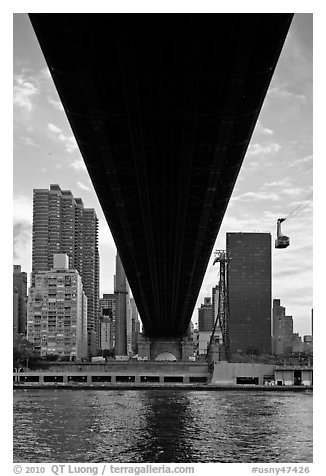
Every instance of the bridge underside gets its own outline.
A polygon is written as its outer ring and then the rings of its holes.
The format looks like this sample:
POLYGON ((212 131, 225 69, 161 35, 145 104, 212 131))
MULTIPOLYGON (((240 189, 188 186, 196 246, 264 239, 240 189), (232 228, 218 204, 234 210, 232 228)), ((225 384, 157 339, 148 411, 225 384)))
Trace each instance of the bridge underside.
POLYGON ((30 18, 116 244, 147 335, 153 337, 177 337, 185 334, 220 226, 292 18, 290 14, 32 14, 30 18))

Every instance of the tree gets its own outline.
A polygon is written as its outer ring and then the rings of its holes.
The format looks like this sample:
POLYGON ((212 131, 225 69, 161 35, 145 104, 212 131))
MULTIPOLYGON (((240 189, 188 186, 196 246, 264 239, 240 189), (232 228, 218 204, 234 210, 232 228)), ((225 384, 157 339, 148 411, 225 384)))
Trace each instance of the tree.
POLYGON ((104 349, 102 352, 102 356, 105 358, 112 357, 114 357, 115 354, 114 349, 104 349))
POLYGON ((25 366, 28 366, 28 360, 37 357, 37 353, 35 352, 33 344, 24 337, 20 335, 16 335, 18 336, 14 336, 13 347, 13 362, 15 368, 22 366, 25 362, 25 366))

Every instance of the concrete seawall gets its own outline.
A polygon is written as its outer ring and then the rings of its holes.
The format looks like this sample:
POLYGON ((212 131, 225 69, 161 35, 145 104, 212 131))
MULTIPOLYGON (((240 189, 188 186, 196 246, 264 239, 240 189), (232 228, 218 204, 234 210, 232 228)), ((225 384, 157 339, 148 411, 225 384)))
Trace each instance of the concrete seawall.
POLYGON ((194 391, 251 391, 274 392, 303 392, 308 391, 312 392, 313 388, 312 386, 280 386, 258 385, 219 385, 207 384, 203 385, 197 384, 155 384, 144 384, 140 385, 134 384, 118 384, 100 385, 94 384, 90 385, 86 384, 75 385, 67 384, 14 384, 14 389, 17 390, 37 389, 68 390, 147 390, 170 390, 177 391, 181 390, 194 391))
POLYGON ((14 388, 24 388, 117 389, 172 388, 218 390, 249 390, 280 391, 289 390, 298 391, 312 388, 312 368, 302 367, 278 367, 265 364, 216 362, 212 364, 196 362, 182 362, 111 362, 107 364, 66 364, 54 365, 46 370, 20 372, 16 371, 13 375, 14 388))

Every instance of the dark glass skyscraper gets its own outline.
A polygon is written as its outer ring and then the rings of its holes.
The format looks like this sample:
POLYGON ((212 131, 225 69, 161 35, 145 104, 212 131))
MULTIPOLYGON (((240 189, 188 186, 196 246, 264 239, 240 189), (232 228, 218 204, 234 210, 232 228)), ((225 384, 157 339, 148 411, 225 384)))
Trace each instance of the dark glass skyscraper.
POLYGON ((226 249, 230 258, 228 277, 229 303, 229 329, 231 354, 239 351, 271 354, 271 235, 267 233, 226 233, 226 249))
POLYGON ((27 307, 27 276, 26 272, 21 272, 21 265, 14 265, 13 268, 13 333, 14 335, 21 334, 26 334, 27 307))

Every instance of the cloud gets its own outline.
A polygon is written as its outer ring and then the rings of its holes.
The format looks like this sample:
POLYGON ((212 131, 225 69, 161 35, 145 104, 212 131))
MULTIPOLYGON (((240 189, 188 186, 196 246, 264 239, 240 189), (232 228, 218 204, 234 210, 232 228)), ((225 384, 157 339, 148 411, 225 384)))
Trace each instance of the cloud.
POLYGON ((73 168, 77 171, 81 171, 82 170, 86 171, 87 169, 83 159, 81 158, 76 158, 78 159, 74 159, 73 162, 68 166, 73 168))
POLYGON ((99 225, 98 229, 99 243, 102 246, 107 246, 111 248, 115 248, 115 244, 111 233, 108 225, 105 218, 103 217, 104 218, 99 218, 99 225))
POLYGON ((50 81, 52 78, 49 70, 48 67, 45 67, 41 69, 39 74, 40 78, 41 78, 47 81, 50 81))
POLYGON ((13 206, 13 212, 14 216, 13 218, 14 224, 17 223, 22 222, 26 222, 30 224, 32 223, 33 208, 32 201, 32 196, 29 197, 24 195, 21 195, 17 197, 14 197, 13 206))
POLYGON ((242 168, 242 170, 249 170, 250 168, 250 172, 252 172, 258 168, 261 164, 259 162, 255 161, 249 161, 251 162, 246 162, 245 167, 242 168))
POLYGON ((301 158, 289 163, 289 167, 291 167, 295 166, 299 164, 312 163, 313 159, 313 157, 312 155, 308 155, 308 156, 301 158))
POLYGON ((283 180, 270 182, 264 184, 264 187, 279 187, 290 186, 291 184, 289 180, 287 179, 281 179, 283 180))
POLYGON ((25 146, 30 147, 40 148, 40 145, 34 142, 32 138, 28 137, 21 137, 21 140, 25 146))
POLYGON ((280 87, 276 87, 272 88, 268 91, 267 96, 268 98, 271 97, 289 101, 298 101, 302 103, 306 103, 307 101, 307 96, 303 94, 298 94, 291 92, 287 90, 283 87, 282 86, 280 87))
POLYGON ((60 100, 53 99, 51 96, 47 96, 47 100, 49 104, 53 106, 56 110, 64 111, 64 109, 60 100))
POLYGON ((51 123, 48 123, 48 128, 50 131, 55 133, 56 134, 62 134, 62 130, 57 126, 51 123))
POLYGON ((72 153, 78 149, 78 147, 74 136, 68 136, 70 137, 65 137, 64 139, 66 143, 65 144, 65 148, 68 153, 72 153))
POLYGON ((13 255, 14 259, 20 262, 23 260, 31 246, 31 224, 26 221, 19 221, 14 223, 13 230, 13 255))
POLYGON ((276 143, 272 143, 264 145, 257 143, 253 144, 250 144, 247 153, 247 155, 258 155, 273 154, 277 153, 281 150, 282 146, 280 144, 276 143))
POLYGON ((20 195, 19 197, 14 197, 13 206, 13 249, 13 256, 16 263, 21 265, 23 271, 30 272, 31 266, 32 235, 32 218, 33 212, 32 201, 32 197, 20 195))
POLYGON ((301 200, 297 200, 292 202, 287 205, 292 208, 301 206, 300 207, 300 211, 302 212, 304 208, 305 210, 309 209, 311 212, 313 205, 313 196, 312 191, 307 197, 307 195, 301 200))
POLYGON ((17 65, 20 69, 18 74, 14 74, 13 99, 14 106, 18 107, 24 111, 25 115, 30 115, 35 108, 35 100, 37 97, 41 97, 41 93, 47 94, 47 98, 48 102, 58 109, 62 110, 62 106, 60 109, 60 102, 52 98, 53 90, 53 82, 49 71, 47 67, 43 68, 37 72, 34 73, 30 68, 27 68, 22 65, 17 65))
POLYGON ((296 195, 301 194, 306 191, 305 190, 305 189, 298 187, 292 187, 294 188, 284 189, 283 188, 282 193, 284 193, 288 195, 296 195))
POLYGON ((260 200, 267 200, 278 201, 281 199, 280 198, 277 194, 264 192, 250 192, 250 191, 242 194, 238 196, 232 197, 231 196, 231 201, 236 201, 245 199, 260 200))
POLYGON ((298 276, 306 273, 306 270, 304 269, 300 269, 300 266, 293 266, 295 267, 283 269, 279 271, 274 272, 274 278, 278 279, 286 277, 298 276))
POLYGON ((274 133, 274 131, 268 128, 263 128, 262 131, 263 134, 269 135, 273 135, 274 133))
POLYGON ((62 142, 64 143, 64 147, 67 153, 73 153, 78 147, 74 136, 73 135, 69 136, 67 136, 63 133, 62 129, 55 125, 56 124, 48 123, 48 130, 52 133, 54 134, 54 139, 58 139, 62 142))
POLYGON ((258 120, 256 125, 255 132, 258 133, 266 135, 273 135, 274 133, 274 131, 268 128, 264 127, 260 121, 258 120))
POLYGON ((13 100, 14 105, 22 109, 27 113, 31 113, 34 109, 34 105, 33 100, 39 93, 37 85, 33 82, 33 78, 25 76, 22 73, 18 75, 14 75, 13 100))
POLYGON ((77 184, 77 186, 81 189, 86 191, 90 191, 91 189, 82 183, 78 181, 77 184))

